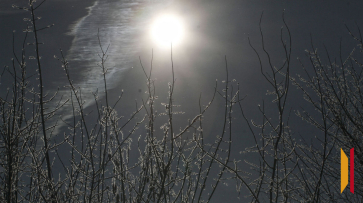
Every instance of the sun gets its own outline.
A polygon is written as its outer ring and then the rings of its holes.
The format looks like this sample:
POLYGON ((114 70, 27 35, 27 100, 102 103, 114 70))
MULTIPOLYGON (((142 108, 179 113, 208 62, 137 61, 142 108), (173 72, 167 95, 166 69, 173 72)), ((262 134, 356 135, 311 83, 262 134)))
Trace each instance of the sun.
POLYGON ((171 15, 163 15, 156 18, 151 27, 151 35, 153 39, 158 45, 163 46, 169 46, 170 48, 171 43, 173 46, 178 44, 181 42, 183 34, 183 25, 181 20, 175 16, 171 15))

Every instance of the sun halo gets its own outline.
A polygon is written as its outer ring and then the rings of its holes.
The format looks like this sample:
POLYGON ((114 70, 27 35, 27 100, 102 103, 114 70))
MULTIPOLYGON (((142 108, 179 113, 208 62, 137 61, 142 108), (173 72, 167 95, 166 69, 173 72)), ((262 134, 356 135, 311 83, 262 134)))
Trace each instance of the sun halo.
POLYGON ((183 25, 181 20, 175 16, 171 15, 167 14, 169 15, 162 15, 157 18, 156 18, 151 27, 151 35, 153 39, 153 41, 159 45, 160 46, 165 46, 163 47, 169 46, 170 48, 171 43, 173 46, 178 44, 181 42, 183 34, 183 25))

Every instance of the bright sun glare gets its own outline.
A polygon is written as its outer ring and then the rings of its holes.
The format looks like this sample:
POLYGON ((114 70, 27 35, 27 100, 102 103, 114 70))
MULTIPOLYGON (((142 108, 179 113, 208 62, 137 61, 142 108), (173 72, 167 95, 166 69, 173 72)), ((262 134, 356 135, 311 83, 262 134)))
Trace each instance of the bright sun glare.
POLYGON ((171 42, 173 45, 178 44, 179 44, 182 38, 183 32, 183 28, 181 20, 176 17, 172 15, 164 15, 159 17, 153 22, 151 33, 153 39, 158 45, 163 46, 170 46, 171 42))

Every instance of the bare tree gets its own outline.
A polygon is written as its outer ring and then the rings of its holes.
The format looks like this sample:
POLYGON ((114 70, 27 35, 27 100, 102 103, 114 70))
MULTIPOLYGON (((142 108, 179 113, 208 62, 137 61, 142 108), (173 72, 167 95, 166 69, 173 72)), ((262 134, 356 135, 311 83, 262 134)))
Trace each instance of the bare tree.
POLYGON ((37 3, 30 0, 27 7, 12 7, 29 12, 30 18, 23 19, 28 23, 19 56, 16 49, 14 36, 12 66, 3 68, 1 77, 13 80, 9 87, 2 83, 0 87, 6 90, 4 95, 0 95, 0 201, 9 202, 209 202, 215 197, 220 186, 234 181, 239 195, 252 202, 360 202, 362 198, 361 185, 362 157, 361 153, 362 115, 361 72, 362 64, 359 58, 363 43, 359 28, 357 36, 347 29, 359 45, 344 59, 341 51, 338 60, 332 61, 327 49, 325 66, 313 43, 308 55, 311 68, 300 62, 306 76, 293 77, 291 73, 292 53, 292 36, 283 14, 282 19, 284 26, 280 34, 284 63, 277 65, 273 63, 271 53, 267 50, 262 29, 262 14, 260 22, 262 53, 250 42, 251 49, 256 53, 261 74, 269 85, 268 95, 273 97, 272 102, 264 102, 257 107, 261 117, 260 121, 251 120, 245 113, 239 84, 229 76, 227 56, 225 60, 226 77, 221 88, 216 85, 208 103, 203 106, 201 94, 198 105, 200 110, 182 128, 175 120, 181 112, 174 97, 176 84, 172 47, 170 59, 170 81, 168 85, 167 99, 160 101, 156 92, 156 83, 153 77, 153 52, 150 67, 144 66, 140 57, 140 66, 145 76, 147 91, 141 103, 135 103, 135 108, 130 115, 120 115, 119 110, 124 97, 122 93, 114 103, 108 93, 107 64, 109 45, 105 48, 98 33, 99 53, 99 70, 102 74, 104 97, 99 96, 98 90, 93 91, 94 105, 86 108, 83 93, 73 80, 69 62, 61 50, 57 59, 64 71, 68 81, 65 99, 56 100, 57 90, 50 96, 45 93, 44 75, 41 57, 41 40, 38 33, 52 25, 41 28, 40 18, 36 14, 37 10, 45 1, 37 3), (290 124, 293 110, 288 104, 292 90, 291 85, 296 86, 311 107, 295 111, 297 116, 321 131, 311 142, 296 135, 290 124), (339 148, 346 150, 354 147, 356 153, 355 170, 355 195, 340 194, 339 181, 339 148), (235 125, 246 124, 254 141, 243 153, 252 154, 254 160, 236 160, 233 146, 235 125), (223 114, 220 118, 221 131, 213 134, 213 141, 206 139, 205 129, 212 127, 204 124, 204 116, 217 97, 223 98, 223 114), (71 106, 71 118, 57 120, 54 115, 65 105, 71 106), (27 60, 36 60, 36 75, 29 75, 27 60), (98 115, 92 119, 89 115, 92 111, 98 115), (28 51, 28 46, 35 47, 35 52, 28 51), (54 133, 57 127, 61 129, 60 134, 54 133), (236 119, 239 113, 242 120, 236 119), (262 56, 268 57, 264 62, 262 56))
MULTIPOLYGON (((325 184, 319 189, 323 192, 324 196, 328 195, 337 199, 341 199, 347 202, 360 202, 362 199, 362 195, 360 183, 362 178, 360 174, 362 162, 361 145, 362 138, 361 133, 362 105, 362 65, 360 61, 361 54, 362 40, 359 28, 357 25, 358 36, 354 35, 347 26, 348 32, 357 43, 357 48, 353 48, 350 53, 345 53, 347 56, 342 53, 342 41, 340 42, 339 51, 339 56, 333 58, 325 46, 323 55, 319 53, 311 41, 311 51, 306 51, 310 61, 310 66, 307 66, 300 62, 306 76, 299 76, 299 82, 294 82, 303 93, 304 97, 314 108, 316 112, 314 112, 303 109, 298 115, 321 131, 324 136, 318 140, 324 144, 324 150, 319 150, 320 159, 324 160, 321 173, 319 180, 319 184, 325 184), (354 148, 354 162, 355 166, 354 183, 355 186, 354 195, 332 195, 335 193, 340 193, 340 189, 337 185, 332 183, 340 181, 340 173, 335 169, 339 167, 340 153, 340 148, 347 152, 349 149, 354 148), (320 114, 320 118, 315 116, 316 113, 320 114)), ((318 151, 314 149, 314 154, 318 151)))
MULTIPOLYGON (((362 63, 358 60, 360 56, 355 47, 344 59, 341 43, 339 49, 341 54, 333 61, 328 49, 324 46, 325 50, 325 56, 321 57, 312 41, 311 50, 306 52, 311 66, 306 66, 301 59, 298 59, 302 67, 303 73, 293 77, 290 72, 291 54, 291 35, 283 15, 283 21, 287 30, 287 44, 281 30, 281 42, 285 54, 284 63, 279 69, 271 63, 270 54, 266 49, 260 20, 260 26, 263 52, 267 57, 267 63, 270 67, 270 73, 265 73, 262 68, 264 63, 261 59, 260 54, 253 46, 261 66, 261 73, 272 86, 274 90, 267 93, 277 96, 273 103, 277 103, 277 110, 279 117, 271 120, 265 113, 265 105, 259 108, 264 119, 260 125, 254 125, 262 130, 258 136, 253 133, 256 142, 255 151, 261 155, 260 163, 250 163, 261 174, 256 181, 259 191, 266 193, 270 202, 284 201, 321 202, 361 202, 362 196, 360 183, 361 179, 361 135, 360 130, 362 101, 361 88, 362 63), (289 128, 289 116, 283 117, 290 82, 304 94, 300 101, 307 101, 311 106, 295 110, 296 115, 320 131, 312 140, 305 140, 304 136, 296 137, 290 136, 294 129, 289 128), (347 151, 353 147, 355 152, 355 194, 341 194, 340 181, 340 147, 347 151), (263 179, 270 183, 269 187, 263 189, 263 179), (277 136, 266 132, 266 127, 270 127, 277 136), (273 161, 269 162, 268 154, 273 157, 273 161), (324 63, 322 58, 327 59, 324 63)), ((358 25, 359 36, 354 35, 347 27, 348 32, 358 43, 358 50, 362 48, 362 39, 358 25)), ((294 71, 299 73, 299 69, 294 71)))
POLYGON ((57 57, 65 71, 68 81, 69 95, 65 101, 60 100, 55 107, 50 103, 55 97, 44 94, 43 67, 41 61, 39 31, 49 27, 39 28, 36 11, 44 2, 29 1, 28 7, 13 7, 30 12, 31 19, 24 19, 30 24, 25 30, 26 36, 33 35, 35 41, 30 43, 24 41, 20 60, 14 61, 13 70, 7 68, 3 69, 13 76, 12 90, 5 98, 1 98, 2 109, 1 148, 1 173, 3 200, 10 202, 155 202, 210 202, 219 184, 225 180, 224 175, 228 168, 224 167, 220 168, 220 163, 228 163, 231 151, 231 107, 228 99, 228 79, 224 93, 218 92, 225 100, 226 105, 222 133, 213 144, 204 140, 203 127, 203 115, 211 105, 217 93, 217 83, 210 102, 204 108, 200 99, 198 112, 184 128, 178 129, 173 119, 180 112, 174 109, 179 106, 174 104, 174 94, 175 80, 173 58, 171 53, 171 72, 172 80, 169 84, 168 100, 162 103, 165 111, 160 113, 156 105, 157 97, 155 93, 156 87, 152 78, 152 60, 150 70, 145 69, 140 59, 141 67, 145 74, 147 85, 147 97, 141 104, 137 104, 134 112, 125 120, 117 112, 117 106, 123 95, 112 105, 109 100, 106 75, 107 71, 106 63, 108 46, 105 50, 99 37, 100 57, 99 67, 103 77, 105 98, 99 98, 97 90, 93 93, 97 118, 94 122, 88 118, 89 111, 85 108, 81 89, 76 86, 69 70, 69 63, 61 50, 61 57, 57 57), (52 134, 58 125, 51 122, 52 116, 66 104, 72 106, 72 118, 63 121, 68 128, 59 135, 52 134), (29 61, 34 58, 37 62, 37 76, 38 85, 26 75, 26 45, 35 46, 34 56, 28 56, 29 61), (58 180, 55 179, 54 168, 55 163, 62 167, 58 180), (139 153, 138 160, 130 160, 130 153, 139 153), (63 151, 70 151, 70 159, 65 158, 63 151), (15 61, 20 67, 21 77, 19 77, 15 61), (155 121, 164 122, 161 126, 155 121))

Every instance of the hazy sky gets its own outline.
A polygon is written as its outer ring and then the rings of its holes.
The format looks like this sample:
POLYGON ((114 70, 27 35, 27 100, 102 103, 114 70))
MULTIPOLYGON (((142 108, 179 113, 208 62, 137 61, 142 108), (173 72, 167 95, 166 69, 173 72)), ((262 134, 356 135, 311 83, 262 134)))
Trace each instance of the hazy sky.
MULTIPOLYGON (((264 12, 262 28, 265 34, 267 48, 272 52, 278 53, 280 28, 283 24, 281 16, 285 8, 286 20, 292 33, 294 55, 302 57, 305 49, 309 47, 311 33, 315 43, 318 47, 324 44, 333 50, 337 50, 340 38, 343 37, 343 44, 352 42, 344 26, 344 22, 350 27, 355 28, 354 22, 361 24, 360 12, 363 7, 362 1, 335 0, 331 1, 264 1, 260 0, 254 1, 250 0, 236 1, 208 1, 198 0, 196 1, 175 1, 175 3, 160 10, 146 11, 139 11, 147 18, 151 18, 158 13, 167 12, 176 13, 184 20, 187 28, 187 36, 179 47, 175 47, 175 53, 186 62, 185 56, 189 62, 207 66, 215 64, 226 55, 232 63, 237 67, 255 64, 256 60, 247 42, 248 36, 258 49, 260 45, 260 39, 258 31, 259 16, 264 12)), ((68 1, 47 1, 39 11, 39 15, 44 19, 41 23, 45 25, 54 23, 56 26, 42 33, 45 43, 44 48, 50 57, 57 53, 60 46, 65 52, 69 50, 72 37, 64 34, 69 32, 72 24, 81 17, 86 15, 87 11, 84 7, 93 5, 93 1, 66 0, 68 1)), ((11 4, 16 4, 23 1, 4 0, 0 2, 1 50, 1 66, 10 65, 6 63, 11 56, 11 40, 12 31, 16 30, 16 37, 21 38, 22 30, 25 24, 22 20, 27 15, 22 11, 17 11, 11 8, 11 4)), ((161 56, 165 56, 165 51, 161 50, 146 37, 147 29, 136 31, 131 37, 140 44, 134 45, 135 56, 149 53, 153 47, 155 52, 161 56)), ((113 33, 108 24, 90 25, 86 32, 96 34, 99 27, 103 33, 113 33)), ((103 15, 97 16, 101 22, 110 10, 105 10, 103 15)), ((136 21, 129 23, 129 26, 139 26, 136 21)), ((246 69, 240 69, 245 75, 246 69)), ((83 35, 80 31, 77 35, 83 35)), ((117 44, 112 46, 123 46, 117 44)))
MULTIPOLYGON (((245 102, 247 115, 255 117, 256 106, 265 96, 267 86, 260 73, 257 57, 248 44, 248 36, 257 50, 261 51, 261 38, 259 34, 259 18, 264 11, 262 26, 267 50, 271 53, 272 61, 276 66, 281 65, 284 58, 280 41, 280 30, 283 25, 282 13, 285 9, 285 19, 292 33, 293 59, 299 57, 306 61, 305 49, 311 49, 311 36, 316 47, 321 51, 324 43, 332 56, 338 56, 339 44, 342 38, 343 56, 347 56, 356 44, 345 28, 345 24, 357 34, 356 24, 363 27, 363 1, 335 0, 324 1, 308 0, 197 0, 175 1, 169 5, 148 3, 132 7, 117 7, 119 0, 105 0, 96 5, 90 18, 72 35, 68 35, 80 19, 88 14, 86 7, 93 6, 95 1, 83 0, 48 0, 39 10, 38 15, 42 16, 41 25, 56 24, 52 28, 43 32, 40 36, 45 44, 41 48, 45 79, 45 85, 50 92, 58 86, 63 87, 60 75, 64 72, 52 55, 60 56, 58 48, 62 48, 70 59, 74 74, 81 79, 79 85, 85 88, 97 88, 89 82, 95 81, 93 74, 99 74, 98 69, 94 69, 97 56, 97 29, 101 30, 103 43, 110 44, 110 66, 117 70, 123 70, 110 75, 112 93, 116 96, 123 88, 133 106, 134 98, 139 99, 143 96, 138 90, 145 91, 145 79, 139 65, 138 57, 140 56, 148 68, 152 49, 154 50, 154 72, 153 77, 158 79, 160 102, 166 99, 167 84, 170 80, 170 50, 158 47, 149 37, 149 26, 153 18, 161 13, 173 13, 183 19, 186 31, 184 40, 173 49, 174 62, 177 81, 176 93, 177 103, 192 111, 187 116, 194 116, 200 92, 205 96, 205 102, 212 91, 216 79, 223 81, 225 76, 224 56, 227 56, 231 77, 240 82, 242 95, 247 95, 245 102), (125 16, 131 17, 125 20, 125 16)), ((22 30, 26 25, 22 18, 29 17, 28 13, 12 9, 11 4, 21 4, 21 0, 1 0, 0 5, 0 67, 11 65, 12 51, 12 34, 15 29, 17 54, 23 34, 22 30)), ((301 69, 297 61, 292 61, 292 72, 297 74, 301 69)), ((211 118, 213 123, 213 115, 218 115, 218 110, 211 110, 211 118)), ((309 129, 300 129, 302 134, 309 134, 309 129)), ((291 106, 300 106, 299 102, 291 106)), ((126 113, 129 106, 125 104, 126 113)), ((246 133, 242 128, 239 132, 246 133)), ((268 102, 273 98, 267 97, 268 102)))
MULTIPOLYGON (((55 26, 41 33, 40 37, 45 44, 41 46, 42 61, 44 69, 46 88, 51 91, 58 87, 63 88, 62 77, 63 71, 59 63, 52 57, 59 54, 60 47, 71 61, 72 74, 80 79, 79 85, 91 91, 99 87, 96 83, 99 72, 96 63, 98 59, 97 30, 100 29, 102 42, 106 45, 110 43, 110 67, 117 71, 108 74, 116 96, 123 88, 129 97, 139 99, 143 96, 138 90, 145 91, 145 82, 141 71, 138 57, 140 56, 148 68, 152 48, 154 52, 154 75, 159 85, 161 98, 166 97, 167 84, 170 80, 170 49, 161 48, 150 39, 149 28, 153 18, 163 13, 173 13, 183 20, 186 34, 180 44, 173 49, 177 84, 176 96, 180 95, 179 102, 189 108, 196 106, 200 91, 207 97, 212 90, 216 79, 220 81, 225 78, 224 56, 227 56, 230 71, 233 78, 240 82, 242 95, 247 95, 245 104, 253 117, 257 103, 261 102, 268 87, 260 73, 257 57, 248 44, 248 36, 257 50, 261 52, 261 38, 259 32, 259 18, 264 11, 262 25, 266 46, 272 57, 273 64, 279 66, 284 58, 280 41, 280 30, 283 25, 281 14, 285 9, 285 18, 292 35, 293 60, 298 57, 307 60, 305 49, 311 49, 311 36, 316 47, 321 50, 325 44, 333 58, 337 56, 340 40, 342 39, 343 56, 347 56, 350 51, 356 44, 345 28, 345 24, 357 33, 356 25, 363 26, 361 12, 363 8, 363 1, 335 0, 326 1, 304 0, 297 1, 269 0, 200 0, 174 1, 170 4, 164 3, 149 3, 123 7, 121 1, 111 0, 100 1, 93 9, 91 14, 83 23, 79 21, 89 13, 86 8, 94 5, 95 1, 77 0, 49 0, 38 10, 38 15, 44 17, 39 22, 42 27, 54 22, 55 26), (76 30, 74 25, 79 25, 76 30)), ((22 18, 29 17, 29 13, 12 9, 11 4, 21 5, 26 1, 2 0, 0 4, 0 67, 11 65, 12 51, 12 34, 15 29, 15 51, 19 54, 23 30, 26 25, 22 18)), ((292 68, 294 74, 302 69, 295 59, 292 68)))
MULTIPOLYGON (((225 76, 224 56, 227 55, 230 75, 240 83, 242 95, 247 95, 244 104, 248 107, 246 111, 252 117, 256 116, 257 104, 262 102, 263 98, 269 101, 273 99, 265 96, 268 85, 261 75, 256 55, 248 44, 248 36, 258 51, 262 51, 259 24, 260 15, 264 12, 262 25, 266 46, 272 57, 272 61, 275 66, 281 65, 284 58, 280 41, 280 30, 283 25, 282 13, 285 9, 285 18, 292 35, 292 59, 299 57, 307 61, 305 49, 311 49, 311 36, 316 47, 321 50, 325 44, 333 58, 337 56, 340 40, 342 39, 343 56, 347 56, 350 51, 356 44, 345 28, 345 24, 357 33, 355 23, 362 26, 361 12, 363 8, 363 1, 334 0, 326 1, 304 0, 297 1, 269 0, 202 0, 174 1, 170 3, 145 3, 134 6, 123 4, 115 0, 100 1, 95 5, 96 1, 76 0, 46 1, 38 11, 38 16, 42 16, 40 27, 55 23, 55 26, 41 33, 40 37, 45 44, 41 46, 41 52, 47 90, 51 92, 57 87, 63 88, 64 83, 63 70, 53 56, 60 55, 59 48, 63 49, 70 62, 72 74, 77 80, 79 86, 90 92, 102 86, 99 82, 100 71, 96 64, 98 59, 97 30, 101 30, 101 38, 104 45, 110 44, 110 68, 109 81, 115 97, 123 88, 133 106, 134 98, 140 100, 145 89, 145 79, 139 65, 139 55, 148 69, 152 48, 154 52, 154 76, 157 80, 159 98, 166 99, 167 84, 170 80, 170 49, 161 48, 150 39, 149 28, 155 17, 164 13, 172 13, 184 21, 185 35, 181 43, 173 48, 175 71, 177 80, 176 95, 185 108, 190 110, 189 116, 193 115, 201 91, 207 102, 216 80, 223 81, 225 76), (83 18, 89 14, 86 7, 94 6, 88 18, 83 18)), ((12 51, 12 34, 15 29, 16 52, 19 53, 23 34, 22 29, 27 25, 22 19, 30 16, 27 12, 11 9, 12 4, 22 5, 25 1, 3 0, 0 4, 0 66, 11 65, 12 51)), ((302 69, 296 60, 292 60, 292 73, 298 73, 302 69)), ((297 106, 302 105, 299 98, 293 105, 297 106)), ((304 133, 309 134, 309 129, 304 128, 304 133)), ((1 82, 6 84, 6 78, 1 82)))

